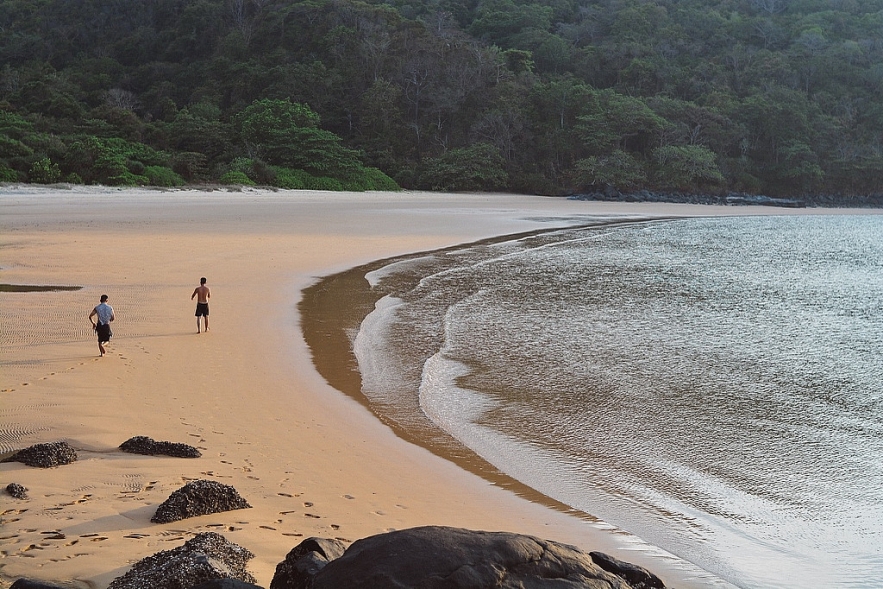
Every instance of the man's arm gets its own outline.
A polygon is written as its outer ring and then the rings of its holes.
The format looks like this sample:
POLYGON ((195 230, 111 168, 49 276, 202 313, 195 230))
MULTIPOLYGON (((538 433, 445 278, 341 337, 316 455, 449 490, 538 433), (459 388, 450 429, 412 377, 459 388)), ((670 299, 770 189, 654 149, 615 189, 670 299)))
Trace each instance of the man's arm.
POLYGON ((207 286, 205 289, 205 296, 207 302, 210 299, 211 295, 210 289, 207 286))
POLYGON ((191 295, 191 300, 193 300, 196 296, 199 290, 198 286, 193 292, 192 297, 191 295))
POLYGON ((91 324, 92 322, 93 327, 95 327, 96 323, 92 321, 92 317, 96 315, 98 313, 94 307, 93 309, 89 315, 89 320, 91 324))

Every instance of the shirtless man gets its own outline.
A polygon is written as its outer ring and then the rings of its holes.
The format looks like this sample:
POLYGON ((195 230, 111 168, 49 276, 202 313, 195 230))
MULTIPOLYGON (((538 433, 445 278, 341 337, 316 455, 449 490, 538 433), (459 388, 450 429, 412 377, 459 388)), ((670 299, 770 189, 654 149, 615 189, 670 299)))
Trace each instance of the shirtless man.
POLYGON ((209 307, 208 302, 210 298, 210 290, 206 285, 206 278, 202 277, 200 280, 200 286, 195 289, 191 297, 191 301, 197 296, 197 305, 195 314, 197 327, 197 333, 200 333, 200 316, 204 317, 205 329, 206 333, 209 329, 209 307))

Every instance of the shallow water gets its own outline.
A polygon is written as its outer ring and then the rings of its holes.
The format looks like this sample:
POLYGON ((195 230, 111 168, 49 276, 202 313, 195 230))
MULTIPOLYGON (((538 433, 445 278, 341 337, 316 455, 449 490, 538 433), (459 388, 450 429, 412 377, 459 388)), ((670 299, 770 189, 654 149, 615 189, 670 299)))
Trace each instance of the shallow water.
POLYGON ((365 396, 383 419, 405 430, 438 427, 437 439, 452 436, 505 473, 560 502, 600 518, 743 588, 879 587, 883 578, 883 251, 883 216, 811 216, 695 219, 615 224, 551 232, 516 240, 436 252, 376 269, 366 278, 386 295, 362 324, 354 343, 365 396))

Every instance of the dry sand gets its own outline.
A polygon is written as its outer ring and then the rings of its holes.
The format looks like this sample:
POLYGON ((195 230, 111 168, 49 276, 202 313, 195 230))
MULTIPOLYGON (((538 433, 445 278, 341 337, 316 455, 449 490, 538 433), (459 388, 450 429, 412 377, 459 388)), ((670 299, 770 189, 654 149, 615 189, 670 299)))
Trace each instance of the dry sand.
POLYGON ((497 235, 576 223, 591 215, 670 216, 823 212, 677 205, 631 205, 509 195, 448 195, 417 193, 221 192, 0 187, 0 284, 80 285, 79 292, 0 293, 0 455, 37 443, 66 440, 79 451, 78 462, 49 470, 17 463, 0 464, 0 485, 16 482, 30 489, 27 501, 0 492, 0 578, 75 581, 74 586, 102 588, 142 557, 180 545, 196 531, 216 531, 258 555, 249 566, 262 586, 268 587, 277 563, 305 536, 337 537, 349 541, 383 531, 432 524, 527 533, 611 553, 654 569, 672 586, 701 587, 712 583, 687 565, 601 523, 593 523, 527 501, 396 437, 362 406, 330 387, 316 372, 300 334, 296 309, 300 291, 317 277, 383 257, 441 247, 497 235), (149 522, 158 504, 189 480, 205 478, 233 485, 254 507, 159 526, 149 522), (196 445, 204 455, 198 459, 137 456, 119 452, 118 444, 135 435, 196 445), (101 359, 87 315, 104 292, 117 314, 109 353, 101 359), (190 295, 203 275, 212 289, 210 333, 197 335, 190 295))

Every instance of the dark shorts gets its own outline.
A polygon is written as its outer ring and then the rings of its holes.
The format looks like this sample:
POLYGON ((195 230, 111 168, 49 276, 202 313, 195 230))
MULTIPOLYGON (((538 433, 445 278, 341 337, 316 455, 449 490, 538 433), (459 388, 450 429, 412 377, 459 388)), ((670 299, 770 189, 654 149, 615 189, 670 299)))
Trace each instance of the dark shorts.
POLYGON ((99 343, 107 343, 113 335, 109 324, 104 325, 99 323, 96 330, 99 343))
POLYGON ((209 308, 208 303, 197 303, 195 315, 196 317, 203 316, 209 316, 209 308))

